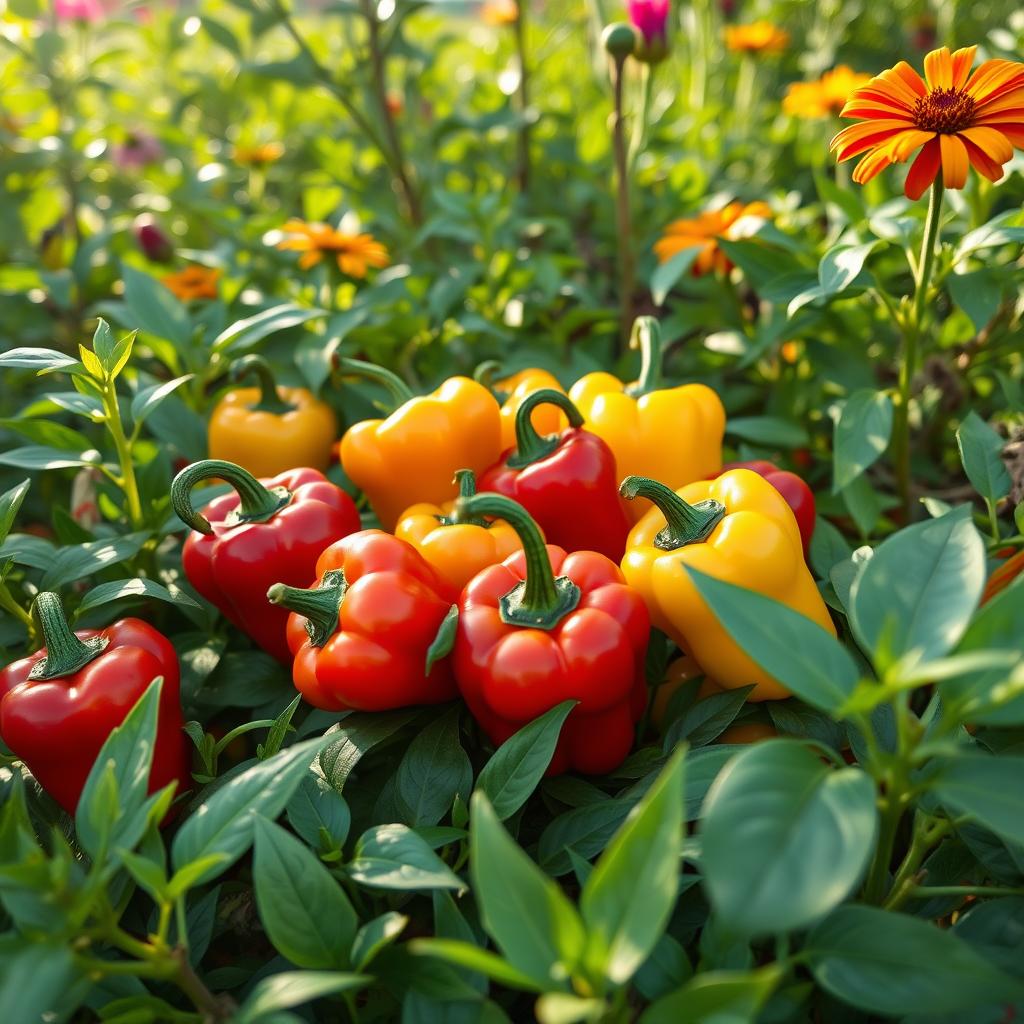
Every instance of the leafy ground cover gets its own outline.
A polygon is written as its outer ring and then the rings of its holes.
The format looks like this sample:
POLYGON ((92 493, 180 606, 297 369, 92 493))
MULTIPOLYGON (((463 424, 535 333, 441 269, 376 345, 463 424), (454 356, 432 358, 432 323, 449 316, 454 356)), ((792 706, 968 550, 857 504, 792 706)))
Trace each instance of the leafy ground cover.
POLYGON ((463 5, 343 0, 294 9, 282 0, 234 0, 181 8, 84 0, 9 0, 0 20, 0 339, 0 1016, 4 1021, 477 1023, 1010 1022, 1024 1011, 1024 282, 1024 19, 1006 3, 668 3, 652 0, 463 5))

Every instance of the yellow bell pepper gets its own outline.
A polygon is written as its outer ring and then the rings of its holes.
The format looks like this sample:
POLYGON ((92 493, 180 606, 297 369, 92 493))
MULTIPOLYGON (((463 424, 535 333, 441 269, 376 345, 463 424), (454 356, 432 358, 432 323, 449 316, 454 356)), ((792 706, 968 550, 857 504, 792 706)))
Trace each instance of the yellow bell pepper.
MULTIPOLYGON (((494 376, 501 371, 501 364, 492 359, 479 365, 474 374, 476 380, 490 388, 501 404, 502 451, 516 448, 515 420, 518 409, 524 399, 538 390, 552 389, 565 393, 556 376, 541 368, 528 368, 495 380, 494 376)), ((543 437, 566 429, 567 423, 564 414, 555 406, 546 404, 537 407, 532 413, 531 422, 539 435, 543 437)))
POLYGON ((765 595, 806 616, 834 636, 836 630, 803 557, 799 529, 791 509, 775 488, 749 469, 728 470, 715 480, 694 482, 675 491, 653 480, 628 476, 620 489, 625 498, 645 497, 655 503, 630 533, 621 567, 628 583, 642 593, 654 623, 697 661, 706 675, 725 689, 756 684, 748 700, 784 699, 789 691, 746 656, 704 602, 686 570, 690 568, 765 595))
MULTIPOLYGON (((483 569, 501 562, 522 547, 518 534, 510 525, 502 520, 458 520, 454 513, 455 501, 438 506, 426 503, 413 505, 403 513, 394 531, 395 536, 411 544, 455 592, 460 592, 471 579, 483 569)), ((473 471, 463 469, 456 474, 460 497, 471 497, 477 492, 473 471)))
MULTIPOLYGON (((717 394, 704 384, 694 383, 668 388, 660 387, 660 329, 652 317, 639 317, 634 325, 631 346, 641 348, 643 362, 639 380, 630 386, 605 371, 587 374, 570 387, 569 396, 583 415, 586 429, 599 435, 613 451, 620 476, 635 475, 653 478, 673 488, 719 474, 722 464, 722 443, 725 425, 725 411, 717 394)), ((636 522, 650 506, 646 501, 639 501, 630 512, 636 522)))
POLYGON ((340 445, 340 459, 345 473, 366 495, 385 530, 393 530, 401 514, 414 503, 423 502, 439 505, 458 496, 455 473, 465 467, 478 474, 497 462, 502 452, 499 404, 485 386, 467 377, 451 377, 429 395, 414 397, 402 380, 382 367, 347 359, 342 361, 343 371, 383 381, 403 403, 385 419, 369 419, 356 424, 346 431, 340 445))
POLYGON ((227 392, 212 411, 208 431, 209 458, 236 463, 256 477, 272 477, 292 468, 311 467, 322 471, 328 468, 338 428, 334 411, 305 388, 276 387, 267 364, 260 356, 250 355, 237 360, 232 366, 231 377, 236 381, 247 375, 255 375, 259 386, 237 388, 227 392))

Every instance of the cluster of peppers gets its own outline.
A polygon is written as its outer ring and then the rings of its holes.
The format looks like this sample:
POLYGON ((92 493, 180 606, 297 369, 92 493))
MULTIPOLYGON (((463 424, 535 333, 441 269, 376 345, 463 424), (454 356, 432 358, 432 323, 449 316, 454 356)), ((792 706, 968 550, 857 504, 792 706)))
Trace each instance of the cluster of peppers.
MULTIPOLYGON (((472 379, 456 376, 429 395, 413 397, 398 378, 383 369, 345 359, 343 371, 375 377, 401 401, 391 415, 351 426, 338 447, 343 470, 365 496, 383 529, 364 529, 353 498, 326 478, 334 416, 303 389, 278 389, 259 357, 246 357, 236 371, 257 374, 260 388, 230 391, 213 412, 210 459, 183 468, 172 484, 171 506, 191 530, 182 552, 183 571, 197 591, 273 657, 291 665, 294 684, 309 703, 323 709, 376 711, 461 698, 495 745, 562 700, 578 702, 566 720, 550 771, 609 772, 625 759, 649 698, 643 669, 651 624, 665 632, 716 687, 754 686, 752 701, 786 697, 786 691, 743 653, 705 605, 686 570, 690 567, 771 596, 835 632, 804 558, 814 520, 813 496, 801 479, 763 462, 721 466, 725 413, 715 392, 701 384, 661 387, 658 324, 642 316, 633 335, 643 354, 642 376, 630 386, 606 373, 590 373, 565 393, 551 375, 532 369, 487 387, 488 364, 472 379), (198 511, 192 506, 192 488, 211 478, 230 484, 230 492, 198 511)), ((98 748, 156 674, 164 677, 152 790, 174 779, 189 788, 175 654, 168 641, 137 620, 125 619, 99 634, 70 631, 53 594, 36 600, 45 648, 0 672, 0 734, 62 805, 72 811, 98 748), (74 726, 74 700, 96 703, 92 732, 64 746, 68 763, 55 764, 46 736, 74 726)))

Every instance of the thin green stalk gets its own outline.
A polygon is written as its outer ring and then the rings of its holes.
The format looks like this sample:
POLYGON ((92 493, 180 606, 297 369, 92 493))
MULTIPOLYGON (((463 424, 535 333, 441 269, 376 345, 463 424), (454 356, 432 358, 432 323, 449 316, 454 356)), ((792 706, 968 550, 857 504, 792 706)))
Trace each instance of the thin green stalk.
POLYGON ((519 81, 517 91, 519 112, 522 119, 518 135, 517 150, 517 169, 516 178, 519 191, 525 194, 528 190, 530 179, 530 125, 528 119, 530 99, 530 71, 527 56, 527 14, 529 0, 518 0, 517 8, 518 14, 514 25, 516 46, 519 65, 519 81))
POLYGON ((965 897, 970 896, 988 896, 992 897, 1007 896, 1024 896, 1024 887, 988 886, 953 886, 926 886, 916 887, 910 891, 910 897, 923 899, 938 896, 956 896, 961 894, 965 897))
POLYGON ((29 612, 16 601, 5 583, 0 582, 0 607, 16 618, 26 627, 30 644, 35 635, 35 624, 29 612))
POLYGON ((694 31, 690 49, 689 109, 699 113, 704 107, 707 83, 707 57, 711 43, 712 30, 710 0, 694 0, 692 7, 694 22, 694 31))
POLYGON ((124 432, 114 380, 109 380, 104 384, 103 395, 103 406, 106 417, 106 426, 114 444, 121 473, 116 481, 125 495, 129 521, 133 529, 139 530, 145 525, 140 495, 135 473, 132 446, 124 432))
POLYGON ((619 271, 620 311, 620 348, 623 352, 628 345, 633 319, 633 296, 635 285, 635 264, 632 240, 632 224, 630 204, 630 185, 623 102, 624 57, 613 57, 612 70, 614 97, 613 132, 613 145, 616 173, 616 201, 619 271))
POLYGON ((753 58, 748 54, 744 54, 741 58, 737 79, 735 100, 738 125, 741 133, 745 133, 750 124, 754 103, 754 93, 756 78, 756 65, 753 58))
POLYGON ((653 89, 653 66, 646 62, 640 64, 640 101, 639 110, 633 126, 633 130, 629 148, 628 161, 631 181, 633 176, 638 158, 645 149, 650 125, 650 112, 653 89))

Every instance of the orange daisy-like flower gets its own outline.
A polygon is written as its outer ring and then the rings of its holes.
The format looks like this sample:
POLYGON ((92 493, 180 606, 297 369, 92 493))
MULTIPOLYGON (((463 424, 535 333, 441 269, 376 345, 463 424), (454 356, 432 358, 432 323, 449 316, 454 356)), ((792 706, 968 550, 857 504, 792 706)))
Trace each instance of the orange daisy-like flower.
POLYGON ((389 262, 389 255, 385 246, 369 234, 345 234, 323 223, 308 223, 295 219, 284 224, 283 230, 288 236, 277 244, 277 249, 303 252, 298 266, 305 270, 314 266, 327 256, 333 256, 342 272, 353 278, 365 278, 369 267, 385 268, 389 262))
POLYGON ((285 149, 281 142, 270 142, 263 144, 248 146, 233 146, 232 157, 236 164, 248 166, 262 166, 276 161, 284 155, 285 149))
POLYGON ((1003 177, 1003 165, 1012 158, 1014 146, 1024 149, 1024 64, 1002 59, 987 60, 971 73, 976 45, 951 52, 946 46, 929 53, 924 60, 925 80, 903 60, 856 90, 841 115, 860 121, 835 135, 830 145, 840 162, 865 153, 851 175, 856 183, 866 183, 891 164, 904 162, 920 148, 907 176, 904 189, 906 196, 917 200, 941 172, 944 187, 958 189, 965 186, 969 164, 992 182, 1003 177))
POLYGON ((786 49, 790 38, 788 33, 765 20, 760 20, 748 24, 731 26, 726 26, 724 33, 726 46, 730 51, 742 53, 780 53, 786 49))
POLYGON ((689 248, 700 247, 700 251, 690 271, 696 276, 715 271, 725 273, 733 267, 718 243, 719 238, 734 240, 750 234, 758 219, 770 219, 771 209, 765 202, 742 203, 734 202, 718 210, 701 213, 696 218, 678 220, 668 225, 662 238, 655 243, 654 250, 661 263, 665 263, 678 253, 689 248))
POLYGON ((869 82, 871 75, 855 72, 846 65, 841 65, 824 74, 818 81, 791 83, 783 100, 783 111, 789 115, 806 119, 817 119, 838 115, 855 90, 869 82))
POLYGON ((480 9, 481 18, 486 24, 494 26, 507 26, 515 24, 519 16, 519 10, 517 0, 485 0, 480 9))
POLYGON ((197 299, 216 299, 218 295, 217 286, 221 273, 218 269, 194 264, 161 278, 162 284, 181 300, 186 301, 197 299))

